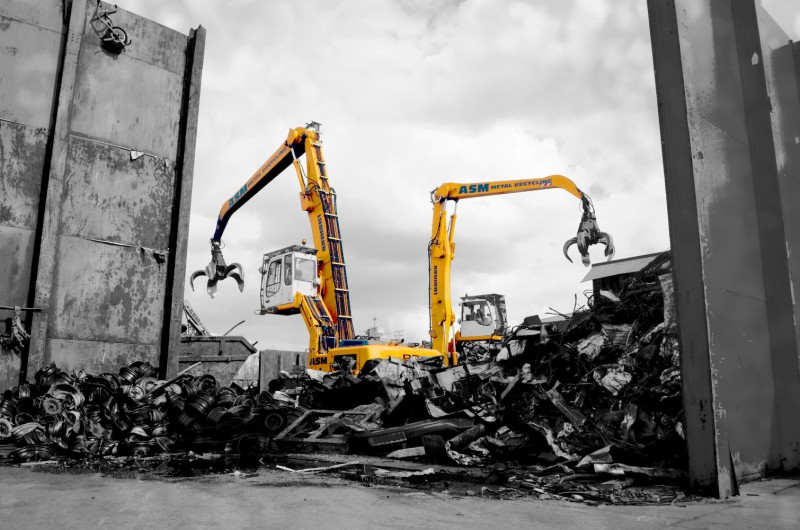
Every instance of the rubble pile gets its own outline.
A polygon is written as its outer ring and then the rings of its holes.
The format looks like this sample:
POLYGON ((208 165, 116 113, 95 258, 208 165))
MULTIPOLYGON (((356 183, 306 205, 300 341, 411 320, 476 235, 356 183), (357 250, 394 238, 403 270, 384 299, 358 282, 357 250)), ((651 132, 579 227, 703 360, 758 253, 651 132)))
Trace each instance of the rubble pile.
MULTIPOLYGON (((683 477, 686 455, 683 427, 680 369, 668 252, 622 284, 618 293, 596 291, 587 306, 555 323, 522 325, 510 331, 497 354, 477 344, 461 354, 462 364, 448 368, 433 368, 417 362, 388 359, 369 362, 356 377, 348 368, 332 373, 299 370, 270 382, 267 389, 224 387, 212 376, 183 374, 169 381, 156 380, 157 369, 146 362, 132 362, 113 374, 66 373, 50 363, 35 374, 34 381, 6 391, 0 401, 0 453, 19 463, 47 460, 59 455, 76 458, 122 456, 138 458, 160 455, 200 454, 219 457, 296 453, 358 454, 413 466, 463 467, 487 470, 484 479, 506 491, 544 496, 568 494, 576 498, 606 501, 637 481, 674 481, 683 477)), ((358 480, 379 480, 364 470, 358 480)), ((430 478, 427 469, 419 469, 418 477, 430 478)))
MULTIPOLYGON (((623 284, 617 294, 601 291, 589 299, 589 305, 558 324, 521 326, 508 334, 500 354, 488 359, 486 352, 468 351, 461 358, 482 359, 446 369, 428 370, 418 364, 385 360, 363 370, 359 378, 348 375, 327 375, 320 381, 307 376, 286 376, 273 384, 311 409, 340 409, 339 418, 347 417, 353 405, 379 404, 383 409, 379 417, 380 429, 354 420, 340 426, 337 436, 349 438, 349 444, 337 444, 337 450, 405 458, 417 458, 444 464, 493 465, 499 462, 540 470, 558 468, 563 472, 606 475, 636 475, 662 479, 682 477, 686 456, 683 429, 680 371, 668 252, 623 284)), ((319 451, 329 431, 321 413, 306 416, 289 437, 277 437, 294 450, 311 445, 319 451)))

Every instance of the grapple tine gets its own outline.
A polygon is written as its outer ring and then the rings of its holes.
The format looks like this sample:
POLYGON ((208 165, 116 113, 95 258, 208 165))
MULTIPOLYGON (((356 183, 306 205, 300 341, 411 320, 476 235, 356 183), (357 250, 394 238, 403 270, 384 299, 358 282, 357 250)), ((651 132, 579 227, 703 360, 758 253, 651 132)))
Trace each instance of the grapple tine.
POLYGON ((604 232, 600 232, 599 242, 605 244, 605 256, 607 256, 607 261, 613 259, 615 252, 615 248, 612 236, 609 234, 604 232))
POLYGON ((190 286, 193 292, 195 290, 193 284, 194 280, 199 276, 205 276, 207 275, 205 270, 199 270, 195 272, 190 276, 190 286))
POLYGON ((582 196, 582 214, 576 237, 569 240, 565 243, 563 250, 565 256, 571 263, 572 261, 568 254, 568 249, 572 244, 576 244, 580 252, 583 264, 587 267, 591 266, 591 261, 589 253, 589 247, 595 244, 602 243, 606 244, 605 254, 609 260, 613 258, 615 250, 611 236, 605 232, 601 232, 597 223, 593 205, 590 198, 584 194, 582 196))
POLYGON ((577 237, 574 237, 566 241, 563 247, 563 253, 567 260, 572 263, 572 259, 569 257, 568 252, 569 248, 573 245, 577 243, 577 237))
POLYGON ((235 279, 241 292, 243 291, 244 283, 244 271, 240 263, 234 263, 227 265, 222 254, 220 241, 211 239, 211 260, 204 270, 196 271, 190 278, 190 287, 194 290, 193 282, 196 277, 204 275, 208 277, 207 292, 213 299, 216 293, 218 281, 223 280, 229 277, 235 279))
POLYGON ((244 285, 244 281, 243 279, 238 272, 233 272, 228 275, 228 276, 236 281, 240 292, 243 292, 244 285))

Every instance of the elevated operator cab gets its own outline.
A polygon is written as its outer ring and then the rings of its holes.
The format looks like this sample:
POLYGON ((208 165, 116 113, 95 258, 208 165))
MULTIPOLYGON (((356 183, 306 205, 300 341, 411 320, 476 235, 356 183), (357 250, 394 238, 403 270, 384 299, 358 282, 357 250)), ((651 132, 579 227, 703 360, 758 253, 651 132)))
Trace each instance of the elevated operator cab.
MULTIPOLYGON (((268 313, 276 313, 280 308, 282 314, 291 314, 291 310, 287 311, 283 306, 293 303, 297 293, 307 296, 317 295, 317 288, 320 284, 317 269, 316 249, 295 245, 263 254, 263 263, 260 271, 262 275, 260 295, 261 305, 261 314, 268 313)), ((294 309, 293 313, 299 313, 299 309, 294 309)))

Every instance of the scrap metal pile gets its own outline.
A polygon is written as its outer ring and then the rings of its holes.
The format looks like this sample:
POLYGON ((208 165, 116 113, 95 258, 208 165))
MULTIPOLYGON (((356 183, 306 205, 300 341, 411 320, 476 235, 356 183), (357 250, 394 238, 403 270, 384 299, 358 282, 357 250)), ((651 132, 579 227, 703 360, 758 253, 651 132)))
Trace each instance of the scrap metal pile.
POLYGON ((466 466, 505 471, 502 477, 531 492, 579 491, 583 497, 606 487, 620 489, 620 478, 680 479, 687 458, 683 434, 681 383, 668 252, 622 284, 618 293, 596 292, 586 307, 558 323, 521 326, 508 333, 499 355, 488 356, 466 351, 461 358, 474 360, 448 369, 431 369, 412 361, 383 360, 369 363, 357 377, 347 373, 284 373, 265 390, 222 387, 212 375, 181 375, 167 382, 155 379, 156 369, 146 362, 133 362, 113 374, 65 373, 52 364, 37 371, 33 382, 6 391, 0 401, 0 445, 0 454, 19 462, 49 459, 57 455, 76 457, 119 455, 143 457, 160 453, 200 453, 222 455, 308 453, 362 454, 446 466, 466 466))
POLYGON ((463 357, 484 360, 450 368, 430 371, 419 365, 386 360, 364 369, 360 377, 327 375, 321 383, 307 376, 286 377, 272 384, 310 409, 275 440, 288 449, 363 453, 452 465, 495 466, 518 470, 515 476, 525 488, 540 489, 544 484, 557 490, 567 476, 570 489, 575 489, 575 478, 619 486, 619 479, 681 479, 686 461, 680 370, 669 255, 667 251, 621 285, 616 294, 600 290, 589 299, 589 306, 557 324, 521 326, 507 335, 501 354, 488 358, 474 352, 463 357), (380 409, 370 422, 360 421, 362 411, 351 407, 378 403, 380 409))

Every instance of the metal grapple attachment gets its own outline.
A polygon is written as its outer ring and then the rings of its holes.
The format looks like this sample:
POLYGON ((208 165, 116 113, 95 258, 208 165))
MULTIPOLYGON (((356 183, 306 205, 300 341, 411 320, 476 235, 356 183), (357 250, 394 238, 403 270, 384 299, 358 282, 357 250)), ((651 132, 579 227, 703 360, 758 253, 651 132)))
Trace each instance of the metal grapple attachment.
POLYGON ((234 263, 227 265, 221 252, 220 241, 211 239, 211 251, 212 259, 205 269, 194 272, 190 278, 190 287, 194 290, 193 281, 199 276, 208 276, 207 290, 208 294, 213 298, 217 289, 217 282, 229 278, 233 278, 237 282, 240 292, 243 291, 244 283, 244 273, 242 267, 239 263, 234 263))
POLYGON ((581 255, 582 263, 588 267, 591 263, 588 251, 589 246, 600 243, 605 244, 605 255, 609 261, 614 257, 615 250, 612 237, 607 233, 600 231, 599 227, 597 223, 593 205, 588 196, 584 194, 582 198, 582 203, 583 211, 577 234, 577 236, 570 239, 564 244, 563 251, 566 258, 572 263, 572 259, 568 256, 568 250, 573 244, 577 244, 578 249, 581 255))

